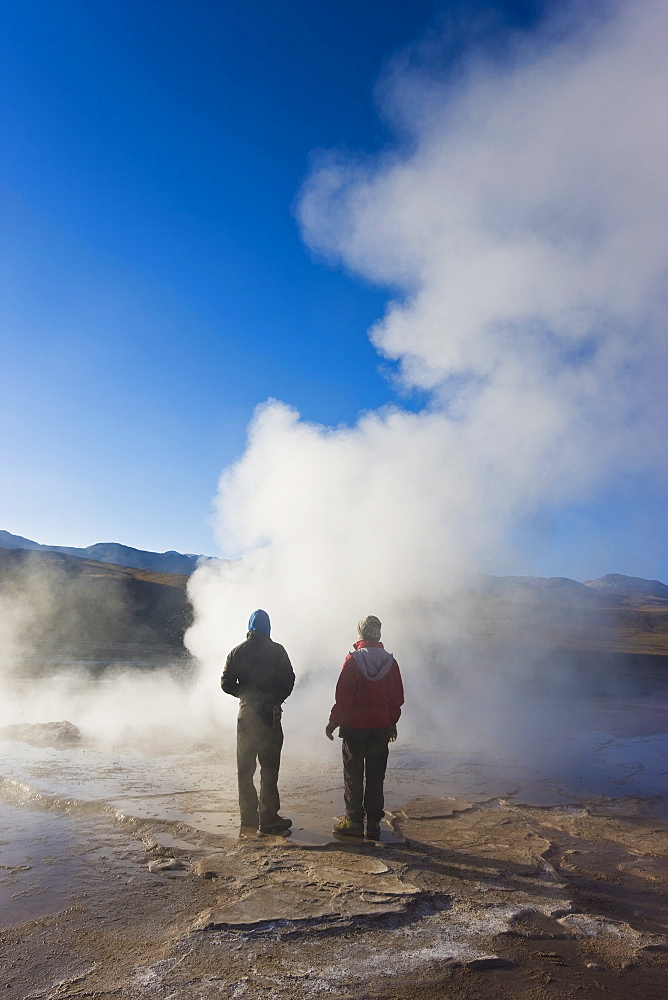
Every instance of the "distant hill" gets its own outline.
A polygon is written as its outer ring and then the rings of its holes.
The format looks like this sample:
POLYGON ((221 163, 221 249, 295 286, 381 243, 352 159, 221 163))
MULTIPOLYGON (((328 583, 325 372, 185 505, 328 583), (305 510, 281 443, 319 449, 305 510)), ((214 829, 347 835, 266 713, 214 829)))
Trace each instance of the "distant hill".
POLYGON ((10 672, 18 671, 27 677, 51 672, 54 664, 79 663, 96 672, 118 663, 147 668, 165 663, 184 665, 188 659, 183 644, 184 631, 192 624, 192 608, 186 594, 187 576, 119 566, 43 549, 0 548, 0 620, 3 625, 3 642, 0 648, 0 670, 6 664, 10 672))
POLYGON ((462 644, 469 644, 477 657, 483 650, 489 661, 498 664, 507 661, 520 662, 540 673, 553 672, 555 663, 568 668, 565 675, 591 676, 646 677, 648 689, 660 678, 668 685, 668 588, 661 582, 612 574, 584 584, 565 578, 505 577, 485 577, 458 602, 453 596, 452 613, 463 625, 458 635, 462 644))
MULTIPOLYGON (((167 663, 186 670, 189 660, 182 640, 194 616, 186 594, 187 581, 199 557, 172 552, 152 553, 113 543, 94 545, 84 549, 42 545, 0 530, 0 623, 3 627, 0 662, 8 659, 23 676, 44 676, 58 664, 76 663, 96 672, 121 664, 141 669, 167 663)), ((606 690, 610 678, 630 677, 639 689, 655 690, 658 677, 668 684, 668 586, 659 581, 612 574, 584 583, 561 577, 481 577, 476 584, 458 591, 440 609, 445 647, 434 651, 434 667, 440 671, 466 674, 468 660, 484 658, 495 670, 526 671, 527 677, 558 678, 587 677, 593 689, 606 690)))
POLYGON ((24 549, 57 552, 85 559, 90 559, 104 563, 157 572, 185 575, 191 575, 199 560, 206 557, 194 554, 183 554, 172 550, 162 553, 140 550, 114 542, 94 544, 85 548, 45 545, 0 529, 0 548, 11 549, 24 549))
MULTIPOLYGON (((527 576, 487 576, 482 578, 480 590, 490 596, 567 603, 586 603, 594 592, 597 599, 616 597, 634 598, 653 597, 668 600, 668 586, 660 581, 626 576, 621 574, 609 574, 600 578, 582 583, 569 578, 557 577, 546 578, 527 576)), ((171 550, 161 553, 137 549, 115 542, 99 543, 83 548, 47 545, 0 529, 0 549, 20 549, 62 553, 79 558, 141 570, 188 576, 193 572, 199 561, 210 557, 171 550)))
POLYGON ((525 576, 484 577, 481 590, 490 595, 517 598, 555 601, 559 603, 591 603, 592 596, 598 602, 609 604, 611 598, 645 598, 649 597, 668 599, 668 586, 657 580, 650 580, 617 574, 609 574, 600 578, 582 583, 569 578, 557 577, 548 578, 525 576))
POLYGON ((651 597, 668 599, 668 586, 657 580, 649 580, 617 574, 609 574, 595 580, 587 581, 584 585, 601 593, 612 594, 623 597, 651 597))
POLYGON ((505 599, 580 605, 599 601, 600 595, 583 584, 569 578, 555 577, 551 578, 516 576, 485 576, 479 589, 486 595, 505 599))

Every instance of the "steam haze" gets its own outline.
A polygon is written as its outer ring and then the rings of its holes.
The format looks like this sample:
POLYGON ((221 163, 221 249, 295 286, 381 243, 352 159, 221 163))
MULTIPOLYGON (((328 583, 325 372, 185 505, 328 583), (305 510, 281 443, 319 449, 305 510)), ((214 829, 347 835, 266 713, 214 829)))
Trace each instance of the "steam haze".
MULTIPOLYGON (((141 737, 166 724, 178 728, 187 696, 188 664, 180 654, 182 629, 189 619, 184 594, 178 587, 137 579, 117 566, 108 567, 66 555, 0 550, 0 672, 0 725, 68 720, 104 743, 141 737)), ((183 726, 197 737, 201 732, 189 715, 183 726)))
MULTIPOLYGON (((509 37, 502 58, 479 47, 447 77, 439 68, 439 42, 433 39, 396 58, 378 88, 381 111, 399 137, 392 147, 374 155, 318 152, 300 195, 298 213, 304 238, 311 250, 392 291, 393 299, 370 336, 382 359, 397 363, 397 395, 418 390, 426 400, 418 413, 401 405, 363 414, 354 426, 326 427, 306 422, 286 403, 270 399, 257 408, 243 457, 222 475, 216 506, 218 541, 233 562, 203 565, 189 584, 197 616, 186 643, 204 665, 203 685, 210 688, 230 647, 243 639, 249 611, 264 606, 272 617, 275 638, 288 647, 304 693, 322 685, 317 724, 325 721, 338 669, 361 617, 372 612, 384 622, 383 638, 406 670, 409 692, 425 686, 424 665, 437 666, 468 632, 467 606, 456 597, 476 575, 512 565, 512 538, 519 521, 549 505, 589 499, 619 475, 655 475, 663 460, 661 388, 665 367, 660 281, 665 258, 666 162, 664 24, 662 5, 647 1, 604 8, 611 16, 594 17, 576 33, 555 23, 530 36, 509 37)), ((470 680, 494 701, 487 664, 467 663, 470 680)))
POLYGON ((660 997, 667 964, 668 566, 658 498, 666 493, 667 31, 666 0, 418 0, 412 3, 172 4, 156 24, 156 3, 104 3, 10 4, 3 30, 8 155, 0 170, 12 239, 0 301, 10 321, 0 403, 7 487, 0 501, 0 956, 5 996, 274 999, 567 996, 660 997), (365 788, 364 825, 349 824, 341 735, 325 733, 343 663, 366 615, 381 619, 383 645, 399 662, 405 695, 377 804, 365 788), (268 753, 252 760, 259 812, 239 800, 238 700, 220 689, 228 653, 246 640, 249 617, 261 607, 294 666, 295 687, 283 705, 278 797, 267 794, 268 753))

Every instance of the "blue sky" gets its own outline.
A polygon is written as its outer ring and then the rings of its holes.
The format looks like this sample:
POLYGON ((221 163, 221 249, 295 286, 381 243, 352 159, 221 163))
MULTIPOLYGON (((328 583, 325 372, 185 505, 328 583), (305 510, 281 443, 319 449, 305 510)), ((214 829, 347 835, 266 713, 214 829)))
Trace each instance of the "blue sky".
MULTIPOLYGON (((397 394, 393 363, 378 356, 366 333, 381 316, 393 289, 367 280, 340 264, 326 262, 303 243, 295 216, 295 201, 317 149, 374 152, 392 143, 391 130, 374 101, 375 84, 396 52, 443 23, 444 11, 430 2, 323 3, 95 2, 30 3, 6 0, 2 17, 4 159, 1 169, 3 206, 1 407, 4 466, 0 527, 46 543, 81 545, 113 540, 147 549, 216 552, 209 514, 219 474, 244 451, 246 431, 257 403, 274 396, 296 407, 305 419, 333 426, 354 422, 359 413, 395 401, 414 410, 425 404, 421 394, 397 394)), ((497 571, 592 576, 611 571, 668 577, 667 554, 651 541, 661 522, 661 497, 645 472, 633 483, 620 476, 589 501, 543 513, 526 532, 522 559, 497 571)), ((544 3, 462 3, 448 6, 466 21, 482 17, 486 45, 503 50, 509 25, 529 36, 541 20, 544 3)), ((457 31, 441 56, 444 73, 457 64, 472 35, 457 31)))

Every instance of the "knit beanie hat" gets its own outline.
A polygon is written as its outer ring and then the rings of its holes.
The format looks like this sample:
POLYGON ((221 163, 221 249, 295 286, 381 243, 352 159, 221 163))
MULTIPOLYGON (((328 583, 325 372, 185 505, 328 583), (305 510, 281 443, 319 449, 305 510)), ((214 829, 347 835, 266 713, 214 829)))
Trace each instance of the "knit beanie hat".
POLYGON ((379 641, 381 634, 381 622, 376 616, 370 615, 358 622, 358 632, 362 640, 373 641, 379 641))

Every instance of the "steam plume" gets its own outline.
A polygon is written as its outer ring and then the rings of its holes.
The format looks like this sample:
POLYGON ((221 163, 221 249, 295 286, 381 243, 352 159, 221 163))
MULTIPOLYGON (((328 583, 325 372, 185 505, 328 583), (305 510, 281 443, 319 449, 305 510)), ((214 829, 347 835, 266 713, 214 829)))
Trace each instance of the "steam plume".
POLYGON ((396 64, 382 85, 384 110, 400 136, 392 150, 359 159, 339 152, 319 153, 301 194, 299 219, 308 246, 396 293, 370 337, 382 357, 398 362, 401 387, 426 392, 428 401, 420 413, 393 406, 363 415, 353 427, 329 428, 306 422, 287 404, 269 399, 255 412, 244 456, 220 478, 216 528, 221 546, 234 562, 198 568, 189 589, 198 618, 186 641, 210 673, 219 671, 225 652, 241 638, 249 610, 266 607, 301 676, 327 673, 330 687, 359 617, 374 612, 386 623, 384 637, 400 658, 455 639, 466 622, 452 596, 470 574, 502 566, 514 524, 544 504, 591 497, 612 475, 654 467, 661 458, 662 305, 658 289, 665 255, 666 138, 660 106, 664 92, 662 4, 647 0, 612 7, 613 14, 555 41, 540 33, 495 61, 476 52, 455 79, 442 79, 434 65, 396 64))

